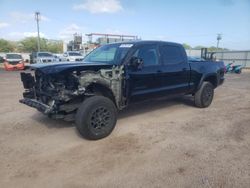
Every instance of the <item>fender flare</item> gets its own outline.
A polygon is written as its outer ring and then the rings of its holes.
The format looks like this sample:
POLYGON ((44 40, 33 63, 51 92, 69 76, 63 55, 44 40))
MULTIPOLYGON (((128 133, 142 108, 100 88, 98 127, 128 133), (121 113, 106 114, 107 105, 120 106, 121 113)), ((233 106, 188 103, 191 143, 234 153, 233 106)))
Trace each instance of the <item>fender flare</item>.
POLYGON ((204 81, 205 80, 210 77, 215 77, 216 78, 215 89, 218 85, 218 77, 216 73, 207 73, 209 74, 205 74, 202 76, 197 88, 198 91, 201 87, 201 86, 204 81))

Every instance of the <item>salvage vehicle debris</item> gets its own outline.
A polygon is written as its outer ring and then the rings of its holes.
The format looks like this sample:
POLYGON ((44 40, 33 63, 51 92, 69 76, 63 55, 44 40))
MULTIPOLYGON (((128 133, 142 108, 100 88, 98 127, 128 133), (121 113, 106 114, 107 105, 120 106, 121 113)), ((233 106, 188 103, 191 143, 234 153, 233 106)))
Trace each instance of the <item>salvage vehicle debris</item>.
POLYGON ((117 43, 104 45, 96 49, 86 56, 82 62, 77 62, 42 64, 31 65, 29 68, 35 72, 22 72, 21 77, 25 90, 23 94, 23 98, 19 102, 35 108, 52 118, 70 120, 75 120, 77 129, 83 137, 94 140, 103 138, 109 135, 115 127, 117 119, 117 111, 122 110, 130 104, 142 99, 150 99, 158 97, 173 95, 193 95, 196 106, 202 108, 208 107, 212 102, 215 88, 224 82, 224 62, 200 61, 188 61, 186 53, 182 45, 176 43, 157 41, 134 41, 132 42, 117 43))

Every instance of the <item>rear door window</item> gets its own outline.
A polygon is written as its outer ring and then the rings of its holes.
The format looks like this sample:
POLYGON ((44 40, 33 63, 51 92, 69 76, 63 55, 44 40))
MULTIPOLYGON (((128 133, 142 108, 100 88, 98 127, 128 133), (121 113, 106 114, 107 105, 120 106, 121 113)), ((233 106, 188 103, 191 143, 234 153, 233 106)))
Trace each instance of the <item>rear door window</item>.
POLYGON ((181 49, 177 46, 169 45, 163 45, 161 46, 160 47, 160 53, 163 64, 167 65, 168 64, 175 64, 182 63, 184 60, 183 54, 181 49))

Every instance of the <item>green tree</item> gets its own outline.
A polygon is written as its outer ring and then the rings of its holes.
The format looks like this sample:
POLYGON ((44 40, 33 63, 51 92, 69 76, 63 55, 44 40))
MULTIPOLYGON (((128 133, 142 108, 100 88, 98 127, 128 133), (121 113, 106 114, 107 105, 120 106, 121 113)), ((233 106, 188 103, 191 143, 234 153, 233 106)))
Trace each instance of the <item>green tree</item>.
POLYGON ((20 41, 20 46, 19 50, 23 51, 24 52, 28 52, 37 51, 37 38, 33 37, 29 37, 27 38, 26 38, 20 41))
POLYGON ((47 44, 47 51, 54 53, 62 53, 63 51, 63 42, 61 41, 52 41, 54 42, 49 41, 47 44))
POLYGON ((199 45, 197 46, 196 46, 192 49, 199 50, 202 48, 207 48, 204 46, 199 45))
MULTIPOLYGON (((200 45, 195 47, 192 49, 200 50, 202 48, 207 48, 209 52, 216 52, 217 51, 217 47, 213 46, 208 47, 202 46, 201 47, 200 45)), ((218 48, 218 51, 227 51, 230 49, 224 48, 218 48)))
MULTIPOLYGON (((208 51, 212 52, 216 52, 217 51, 217 47, 213 46, 212 46, 208 48, 208 51)), ((218 51, 227 51, 230 49, 224 48, 218 48, 218 51)))
MULTIPOLYGON (((63 45, 62 41, 56 41, 50 40, 43 38, 41 38, 40 41, 40 50, 43 51, 48 51, 54 53, 61 53, 63 50, 63 45)), ((20 41, 19 50, 25 52, 30 52, 37 51, 37 38, 35 37, 29 37, 20 41)))
POLYGON ((193 48, 189 45, 185 43, 182 44, 185 49, 191 49, 193 48))
MULTIPOLYGON (((208 51, 213 52, 217 50, 217 47, 213 46, 210 46, 208 49, 208 51)), ((218 51, 220 49, 219 47, 218 51)))
POLYGON ((14 50, 14 45, 9 41, 2 39, 0 39, 0 52, 10 52, 14 50))

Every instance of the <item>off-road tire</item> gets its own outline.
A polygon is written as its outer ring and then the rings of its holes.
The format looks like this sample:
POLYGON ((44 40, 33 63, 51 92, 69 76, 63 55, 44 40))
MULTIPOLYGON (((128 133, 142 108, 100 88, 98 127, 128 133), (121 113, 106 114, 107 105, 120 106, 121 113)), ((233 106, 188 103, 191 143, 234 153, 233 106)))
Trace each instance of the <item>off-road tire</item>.
POLYGON ((108 136, 113 130, 116 124, 117 118, 117 109, 113 102, 109 98, 102 96, 94 96, 88 98, 84 100, 78 109, 75 117, 76 127, 81 135, 85 138, 88 139, 93 140, 97 140, 108 136))
POLYGON ((205 108, 209 106, 212 102, 214 94, 214 86, 209 82, 203 82, 199 90, 195 93, 194 97, 195 101, 195 106, 199 107, 200 108, 205 108))

